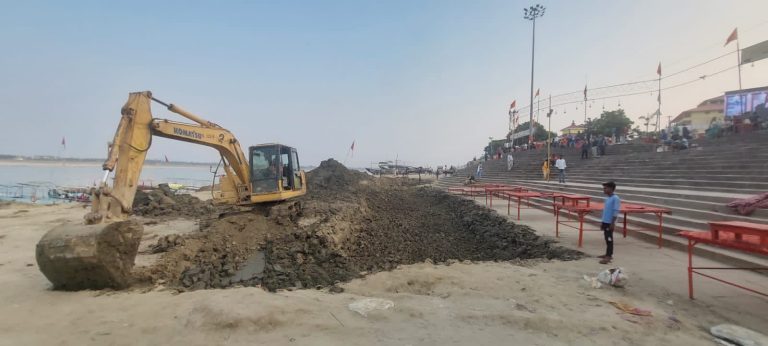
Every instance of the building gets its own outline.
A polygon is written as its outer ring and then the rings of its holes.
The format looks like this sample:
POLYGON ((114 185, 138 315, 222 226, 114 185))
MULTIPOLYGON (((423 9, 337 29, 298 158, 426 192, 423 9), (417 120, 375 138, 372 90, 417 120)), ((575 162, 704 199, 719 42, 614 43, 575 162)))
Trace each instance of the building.
POLYGON ((571 125, 561 130, 562 135, 577 135, 583 133, 586 129, 585 125, 576 125, 574 120, 571 125))
POLYGON ((674 118, 671 122, 673 126, 686 126, 694 134, 702 134, 708 128, 712 122, 718 121, 722 122, 724 119, 724 112, 725 104, 723 96, 719 96, 702 101, 696 108, 694 108, 684 111, 674 118))

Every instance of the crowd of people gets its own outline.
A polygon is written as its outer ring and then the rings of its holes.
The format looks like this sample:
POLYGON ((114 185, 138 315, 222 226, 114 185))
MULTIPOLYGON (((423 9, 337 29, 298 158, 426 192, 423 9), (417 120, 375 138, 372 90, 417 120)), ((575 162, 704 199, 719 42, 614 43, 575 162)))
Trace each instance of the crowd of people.
POLYGON ((671 136, 665 129, 661 130, 659 138, 661 144, 666 148, 671 148, 673 151, 689 149, 692 136, 687 126, 683 126, 682 131, 677 127, 673 128, 671 136))

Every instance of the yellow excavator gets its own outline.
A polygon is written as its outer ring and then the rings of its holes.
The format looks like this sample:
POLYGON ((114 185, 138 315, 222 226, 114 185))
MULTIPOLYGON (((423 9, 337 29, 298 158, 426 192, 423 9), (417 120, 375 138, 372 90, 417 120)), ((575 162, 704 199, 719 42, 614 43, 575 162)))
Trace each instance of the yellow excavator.
POLYGON ((57 289, 71 290, 127 287, 130 280, 130 274, 143 230, 141 225, 129 219, 139 179, 153 135, 212 147, 220 153, 224 173, 219 179, 219 189, 214 193, 213 202, 219 204, 242 205, 281 201, 304 195, 307 191, 305 172, 301 170, 296 149, 280 144, 263 144, 249 147, 247 159, 233 134, 219 125, 191 113, 178 106, 158 100, 149 91, 129 93, 129 99, 120 111, 122 115, 106 160, 103 165, 104 175, 100 186, 92 191, 92 209, 85 217, 85 225, 61 225, 46 233, 37 245, 36 256, 39 268, 57 289), (193 124, 153 118, 150 105, 153 100, 171 111, 197 123, 193 124), (115 173, 113 187, 108 186, 109 174, 115 173))

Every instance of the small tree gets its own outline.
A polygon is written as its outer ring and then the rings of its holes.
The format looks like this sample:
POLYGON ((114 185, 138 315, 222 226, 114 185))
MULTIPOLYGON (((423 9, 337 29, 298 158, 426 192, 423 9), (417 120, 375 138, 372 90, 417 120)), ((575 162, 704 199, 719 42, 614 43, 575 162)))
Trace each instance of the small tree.
MULTIPOLYGON (((536 123, 534 127, 535 127, 533 136, 535 141, 546 141, 548 137, 547 136, 547 131, 545 127, 540 123, 536 123)), ((514 133, 520 132, 528 130, 530 126, 530 122, 525 122, 517 126, 513 132, 514 133)), ((557 134, 553 132, 550 132, 550 138, 554 138, 557 137, 557 134)), ((523 143, 527 143, 527 138, 523 139, 519 139, 515 142, 522 141, 523 143)))
POLYGON ((617 135, 627 135, 633 123, 626 115, 623 109, 619 109, 612 111, 605 111, 601 114, 600 118, 596 119, 592 122, 591 127, 595 134, 608 136, 617 135))

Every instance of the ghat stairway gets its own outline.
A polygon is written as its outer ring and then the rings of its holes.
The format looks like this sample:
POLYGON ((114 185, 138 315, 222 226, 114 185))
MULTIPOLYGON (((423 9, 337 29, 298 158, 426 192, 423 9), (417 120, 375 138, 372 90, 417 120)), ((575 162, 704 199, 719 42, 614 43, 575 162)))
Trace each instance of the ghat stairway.
MULTIPOLYGON (((617 182, 617 195, 625 202, 646 204, 670 209, 672 213, 664 215, 664 247, 686 250, 687 240, 675 234, 683 230, 708 230, 708 221, 723 220, 736 220, 768 224, 768 209, 759 209, 750 216, 741 216, 725 205, 729 202, 768 191, 768 132, 763 131, 717 139, 694 141, 695 146, 691 150, 656 152, 654 144, 620 144, 608 146, 606 155, 598 158, 580 159, 580 150, 575 148, 553 148, 551 153, 563 155, 567 163, 566 185, 559 185, 555 168, 549 182, 543 181, 541 166, 547 155, 545 149, 513 153, 514 167, 508 172, 505 159, 482 162, 484 173, 478 182, 525 186, 538 191, 568 193, 590 196, 595 202, 604 199, 601 183, 610 180, 617 182)), ((696 246, 697 254, 736 265, 768 265, 768 260, 763 256, 755 256, 711 246, 696 246)), ((629 214, 630 235, 653 243, 657 241, 657 218, 651 214, 629 214)), ((434 184, 441 189, 461 185, 469 173, 474 173, 479 162, 474 162, 453 176, 441 179, 434 184)), ((535 198, 530 200, 537 208, 552 211, 551 198, 535 198)), ((597 222, 600 213, 591 213, 587 219, 597 222)))

